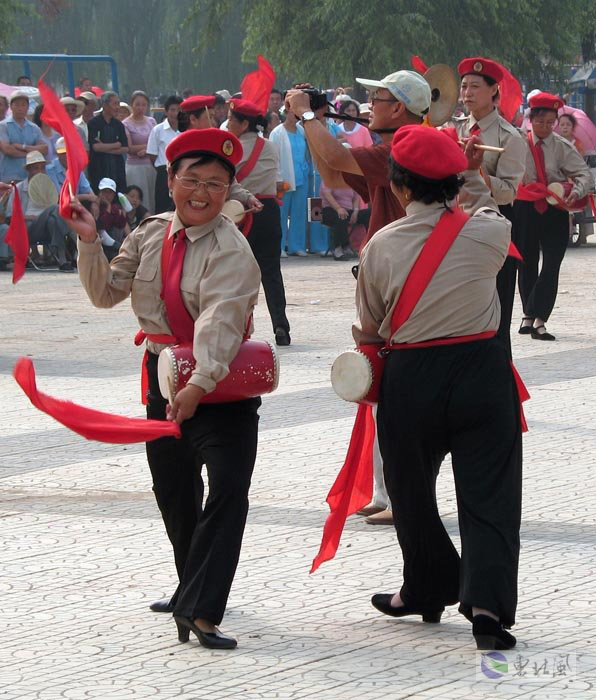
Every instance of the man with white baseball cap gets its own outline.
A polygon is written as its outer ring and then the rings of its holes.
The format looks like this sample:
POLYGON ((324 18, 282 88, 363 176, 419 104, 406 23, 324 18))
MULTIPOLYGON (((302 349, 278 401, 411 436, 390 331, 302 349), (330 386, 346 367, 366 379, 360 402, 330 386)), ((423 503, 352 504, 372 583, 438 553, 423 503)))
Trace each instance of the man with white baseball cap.
MULTIPOLYGON (((380 229, 406 214, 391 189, 388 173, 390 147, 394 132, 403 126, 421 123, 431 104, 431 89, 427 81, 419 74, 406 69, 389 74, 381 80, 355 79, 370 91, 369 100, 371 112, 368 128, 381 136, 381 144, 366 147, 347 149, 342 146, 315 117, 310 107, 309 96, 300 90, 290 90, 286 96, 286 102, 294 113, 301 118, 311 153, 327 187, 332 188, 350 187, 370 204, 371 213, 367 235, 367 241, 380 229)), ((383 476, 383 465, 377 441, 375 439, 373 501, 358 514, 366 516, 368 524, 393 525, 393 518, 383 476)))

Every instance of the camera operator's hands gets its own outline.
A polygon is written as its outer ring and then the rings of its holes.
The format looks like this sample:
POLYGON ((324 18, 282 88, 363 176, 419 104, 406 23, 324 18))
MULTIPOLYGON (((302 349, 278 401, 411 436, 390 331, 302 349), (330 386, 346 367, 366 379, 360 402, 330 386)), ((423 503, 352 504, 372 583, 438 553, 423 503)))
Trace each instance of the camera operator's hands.
POLYGON ((285 102, 286 108, 290 110, 295 114, 297 118, 301 119, 304 113, 311 110, 309 95, 298 89, 290 89, 286 94, 285 102))
POLYGON ((482 165, 484 152, 474 146, 481 145, 482 143, 481 139, 477 136, 474 135, 464 141, 464 153, 468 160, 468 170, 479 170, 482 165))

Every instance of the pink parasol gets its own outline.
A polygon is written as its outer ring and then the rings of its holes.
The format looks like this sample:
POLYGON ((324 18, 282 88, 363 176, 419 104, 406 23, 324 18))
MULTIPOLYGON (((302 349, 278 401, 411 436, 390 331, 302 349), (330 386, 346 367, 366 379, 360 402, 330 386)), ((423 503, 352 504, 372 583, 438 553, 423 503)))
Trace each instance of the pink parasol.
MULTIPOLYGON (((585 112, 581 109, 564 106, 558 112, 559 117, 565 114, 571 114, 576 119, 577 125, 574 131, 575 138, 581 143, 585 150, 585 155, 591 155, 596 154, 596 126, 585 112)), ((556 131, 559 131, 557 126, 556 131)))

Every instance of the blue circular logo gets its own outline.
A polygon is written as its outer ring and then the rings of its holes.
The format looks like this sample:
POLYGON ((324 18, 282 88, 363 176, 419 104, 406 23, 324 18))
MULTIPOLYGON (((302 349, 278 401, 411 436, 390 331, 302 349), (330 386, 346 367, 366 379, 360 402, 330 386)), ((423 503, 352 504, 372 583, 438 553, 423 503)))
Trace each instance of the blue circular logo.
POLYGON ((482 654, 481 669, 485 676, 491 679, 497 679, 501 678, 508 673, 508 665, 507 658, 502 654, 498 652, 489 652, 491 653, 482 654))

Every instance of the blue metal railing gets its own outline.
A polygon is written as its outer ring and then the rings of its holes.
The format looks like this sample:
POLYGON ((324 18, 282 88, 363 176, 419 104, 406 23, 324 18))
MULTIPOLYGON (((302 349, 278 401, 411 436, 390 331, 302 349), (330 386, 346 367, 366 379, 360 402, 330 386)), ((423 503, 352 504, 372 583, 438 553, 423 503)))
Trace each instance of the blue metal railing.
POLYGON ((45 62, 49 65, 53 62, 66 63, 67 75, 70 94, 74 96, 75 83, 74 78, 73 63, 87 62, 100 62, 109 63, 111 68, 111 76, 112 88, 115 92, 119 93, 117 66, 116 62, 111 56, 105 55, 79 55, 57 54, 0 54, 0 60, 22 61, 24 75, 31 76, 31 72, 30 61, 45 62))

